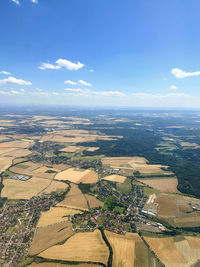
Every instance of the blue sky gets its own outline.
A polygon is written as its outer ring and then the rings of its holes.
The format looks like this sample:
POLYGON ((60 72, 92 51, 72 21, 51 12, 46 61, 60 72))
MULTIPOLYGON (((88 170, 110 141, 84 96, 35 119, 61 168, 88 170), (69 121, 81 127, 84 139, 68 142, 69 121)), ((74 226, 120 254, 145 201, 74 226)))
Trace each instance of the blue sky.
POLYGON ((119 0, 0 0, 0 20, 1 26, 0 49, 0 103, 37 104, 88 105, 147 107, 200 107, 200 93, 199 89, 200 81, 200 15, 200 0, 162 0, 127 0, 123 1, 119 0))

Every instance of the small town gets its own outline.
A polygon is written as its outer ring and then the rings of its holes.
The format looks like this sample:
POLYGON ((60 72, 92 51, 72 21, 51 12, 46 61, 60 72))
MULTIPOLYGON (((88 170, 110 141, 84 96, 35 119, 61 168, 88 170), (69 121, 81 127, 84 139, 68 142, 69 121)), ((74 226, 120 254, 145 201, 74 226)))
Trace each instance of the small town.
POLYGON ((52 195, 43 195, 45 196, 33 197, 29 200, 21 200, 15 203, 9 202, 5 204, 3 209, 0 210, 0 230, 1 234, 0 239, 0 263, 6 261, 8 264, 8 266, 15 266, 23 256, 27 254, 32 242, 32 241, 36 227, 42 211, 47 211, 50 207, 58 203, 56 196, 52 195))

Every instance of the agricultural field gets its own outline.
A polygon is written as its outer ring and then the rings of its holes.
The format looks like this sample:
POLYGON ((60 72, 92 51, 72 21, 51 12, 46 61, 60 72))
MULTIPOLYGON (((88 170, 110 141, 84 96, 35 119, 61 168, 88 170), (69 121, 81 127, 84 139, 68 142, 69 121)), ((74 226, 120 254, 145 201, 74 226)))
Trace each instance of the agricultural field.
POLYGON ((66 207, 74 209, 83 210, 88 210, 88 207, 86 198, 76 184, 71 184, 71 188, 70 190, 66 196, 64 200, 57 204, 57 206, 62 207, 66 207))
POLYGON ((80 211, 74 209, 62 207, 51 207, 50 210, 44 212, 43 211, 37 226, 38 227, 43 227, 56 224, 61 222, 68 221, 68 216, 71 215, 81 213, 80 211))
POLYGON ((37 228, 34 237, 32 244, 29 250, 29 255, 36 255, 49 248, 50 247, 55 245, 65 240, 74 234, 73 229, 72 231, 72 226, 71 222, 62 222, 53 225, 49 225, 45 227, 41 227, 37 228))
POLYGON ((125 235, 121 235, 107 231, 105 231, 106 236, 113 249, 113 266, 128 267, 161 267, 160 263, 156 260, 154 256, 149 249, 145 244, 138 234, 134 233, 126 233, 125 235))
POLYGON ((157 174, 155 175, 171 174, 171 173, 165 170, 163 170, 167 168, 167 166, 157 164, 157 165, 148 164, 148 162, 145 158, 141 157, 114 157, 110 158, 103 158, 102 161, 103 166, 108 166, 114 169, 118 169, 133 170, 133 172, 138 172, 142 175, 148 175, 157 174))
POLYGON ((77 170, 73 168, 70 168, 57 174, 55 177, 56 180, 67 180, 74 183, 78 184, 81 183, 94 183, 98 182, 98 176, 96 172, 92 170, 88 169, 89 170, 80 170, 82 169, 77 170))
POLYGON ((168 194, 162 193, 157 196, 155 202, 159 204, 158 205, 158 216, 171 224, 176 227, 199 227, 200 225, 200 200, 198 199, 187 197, 181 195, 173 194, 168 194))
POLYGON ((47 188, 45 188, 42 192, 42 194, 49 194, 53 192, 59 192, 66 191, 68 187, 68 185, 67 184, 62 182, 56 181, 52 180, 54 181, 51 181, 47 188))
POLYGON ((11 179, 5 179, 3 182, 4 186, 1 195, 2 197, 6 197, 9 199, 29 199, 34 196, 38 195, 43 190, 48 187, 49 183, 49 181, 50 180, 41 178, 35 177, 32 178, 26 181, 23 181, 11 179))
POLYGON ((133 267, 134 266, 135 256, 135 241, 140 240, 140 237, 136 234, 132 234, 120 235, 107 231, 105 231, 107 238, 113 249, 113 266, 129 267, 133 267))
POLYGON ((11 171, 15 173, 27 175, 32 176, 45 178, 50 180, 54 179, 52 178, 60 171, 57 169, 45 166, 41 165, 43 164, 34 163, 30 161, 27 162, 23 162, 22 164, 16 165, 10 168, 11 171))
POLYGON ((94 232, 80 233, 78 233, 69 238, 63 245, 60 245, 54 246, 50 248, 39 254, 40 257, 50 259, 70 261, 77 262, 83 262, 100 263, 107 264, 108 259, 109 255, 109 250, 107 246, 104 242, 102 238, 101 234, 99 230, 95 230, 94 232))
POLYGON ((40 141, 41 142, 49 141, 53 142, 68 143, 75 143, 73 144, 84 142, 89 142, 96 141, 96 139, 103 140, 114 140, 117 138, 122 138, 119 136, 111 136, 103 135, 93 134, 87 131, 81 130, 65 130, 61 131, 58 131, 52 134, 47 135, 41 138, 40 141))
POLYGON ((200 251, 200 238, 198 237, 189 237, 179 236, 181 237, 176 236, 178 237, 158 238, 148 237, 144 237, 145 240, 161 261, 167 267, 187 267, 191 266, 196 263, 199 259, 200 251))
POLYGON ((149 178, 139 179, 137 180, 144 184, 156 189, 164 192, 175 193, 179 193, 178 188, 177 190, 178 182, 177 178, 169 177, 171 178, 157 177, 159 178, 155 177, 157 178, 149 178))
POLYGON ((107 176, 103 178, 102 179, 113 182, 118 183, 124 183, 126 179, 126 177, 125 176, 115 175, 109 175, 111 176, 107 176))
POLYGON ((101 207, 103 206, 103 202, 102 202, 95 197, 91 195, 85 194, 85 196, 89 206, 89 208, 94 208, 101 207))
MULTIPOLYGON (((32 267, 73 267, 74 265, 63 264, 50 262, 45 262, 36 264, 29 265, 32 267)), ((100 267, 103 265, 93 264, 86 264, 82 263, 84 264, 77 264, 74 266, 79 267, 100 267)))

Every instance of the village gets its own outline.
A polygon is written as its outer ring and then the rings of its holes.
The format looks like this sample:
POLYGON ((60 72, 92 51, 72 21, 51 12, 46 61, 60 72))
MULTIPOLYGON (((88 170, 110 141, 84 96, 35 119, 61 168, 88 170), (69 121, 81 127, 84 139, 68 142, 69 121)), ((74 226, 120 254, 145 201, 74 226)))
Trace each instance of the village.
POLYGON ((6 261, 8 264, 8 266, 15 266, 23 256, 27 254, 32 242, 33 236, 39 219, 42 211, 50 210, 48 209, 57 203, 57 199, 55 195, 42 195, 44 196, 33 197, 29 200, 21 200, 14 203, 6 203, 0 211, 0 233, 1 231, 0 240, 0 264, 6 261))

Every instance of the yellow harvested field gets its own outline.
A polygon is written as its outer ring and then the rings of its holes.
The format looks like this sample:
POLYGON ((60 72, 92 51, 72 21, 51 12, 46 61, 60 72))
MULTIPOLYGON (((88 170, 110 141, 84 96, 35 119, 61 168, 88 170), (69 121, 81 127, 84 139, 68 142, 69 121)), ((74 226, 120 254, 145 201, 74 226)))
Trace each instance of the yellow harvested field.
POLYGON ((148 162, 145 158, 141 157, 113 157, 111 158, 103 158, 102 160, 102 164, 105 166, 109 166, 114 169, 124 169, 129 170, 138 171, 142 174, 148 175, 149 174, 164 174, 168 173, 169 175, 169 172, 163 170, 160 168, 165 168, 168 166, 161 165, 157 165, 147 164, 148 162))
POLYGON ((13 150, 3 154, 3 156, 8 157, 6 156, 15 157, 26 157, 26 156, 31 154, 32 152, 30 150, 26 149, 16 149, 16 148, 13 150))
POLYGON ((69 186, 65 183, 56 181, 52 181, 48 187, 44 190, 43 189, 42 193, 47 194, 51 193, 52 192, 57 192, 66 191, 66 190, 68 187, 69 186))
POLYGON ((187 267, 192 266, 199 260, 200 256, 200 238, 194 237, 185 237, 181 236, 180 240, 176 241, 176 238, 168 237, 170 238, 155 238, 145 237, 146 241, 153 250, 160 260, 164 263, 166 267, 187 267))
POLYGON ((100 147, 89 147, 85 149, 88 151, 91 152, 97 151, 99 148, 100 147))
POLYGON ((59 172, 59 170, 54 168, 50 168, 45 166, 40 165, 42 164, 38 164, 28 161, 30 162, 25 162, 22 164, 17 165, 11 168, 10 170, 16 173, 21 174, 33 176, 41 178, 45 178, 51 180, 56 174, 55 172, 51 173, 45 172, 49 170, 59 172), (22 166, 23 164, 23 168, 22 166))
POLYGON ((103 178, 105 180, 118 183, 124 183, 126 179, 126 177, 125 176, 115 175, 109 175, 111 176, 107 176, 103 178))
POLYGON ((9 148, 28 148, 32 145, 33 145, 34 142, 31 140, 22 140, 20 141, 17 140, 8 142, 0 143, 0 148, 6 147, 9 148))
POLYGON ((29 199, 33 196, 35 196, 37 195, 49 185, 49 180, 40 178, 34 178, 34 177, 26 181, 22 181, 11 179, 5 179, 3 182, 4 186, 2 192, 2 197, 6 197, 9 199, 29 199))
POLYGON ((87 194, 85 194, 86 200, 88 201, 89 205, 90 208, 94 208, 101 207, 103 206, 103 202, 102 202, 95 197, 87 194))
POLYGON ((43 167, 38 167, 40 168, 36 169, 32 171, 36 174, 42 174, 47 172, 45 171, 52 171, 59 172, 59 170, 58 169, 50 168, 45 166, 41 166, 43 167))
POLYGON ((70 168, 57 174, 55 177, 56 180, 67 180, 71 182, 79 184, 80 182, 83 183, 94 183, 98 182, 98 177, 96 172, 92 170, 75 170, 74 168, 70 168))
POLYGON ((101 234, 99 230, 95 230, 94 232, 80 233, 78 233, 71 237, 62 245, 60 245, 54 246, 50 248, 39 254, 40 257, 51 259, 64 260, 66 261, 85 262, 100 263, 107 264, 108 259, 109 255, 109 251, 107 246, 104 242, 102 238, 101 234))
POLYGON ((157 196, 157 197, 155 202, 158 203, 158 216, 172 224, 173 226, 178 227, 199 227, 200 225, 200 211, 194 211, 191 206, 197 207, 199 210, 200 205, 200 201, 199 199, 187 197, 180 195, 162 193, 157 196))
MULTIPOLYGON (((56 263, 49 262, 46 262, 42 263, 29 265, 32 267, 72 267, 73 265, 64 264, 56 263)), ((82 263, 83 264, 79 263, 81 264, 76 264, 75 267, 102 267, 102 265, 94 264, 88 264, 84 263, 86 264, 82 263)))
POLYGON ((66 147, 60 150, 60 151, 72 153, 79 151, 80 151, 80 147, 76 146, 69 146, 67 147, 66 147))
POLYGON ((164 263, 166 267, 176 267, 174 266, 181 267, 189 267, 189 265, 187 265, 187 261, 184 257, 182 253, 176 248, 174 240, 172 237, 166 238, 158 238, 144 237, 145 240, 161 261, 163 263, 164 263))
POLYGON ((141 241, 141 239, 138 234, 128 233, 125 234, 127 235, 121 235, 117 234, 107 231, 105 231, 107 238, 113 249, 113 266, 128 267, 134 267, 135 256, 136 257, 137 257, 135 254, 135 242, 137 241, 141 241))
POLYGON ((12 162, 13 158, 11 157, 2 157, 4 156, 0 157, 0 173, 4 171, 9 168, 12 164, 12 162))
POLYGON ((165 192, 174 193, 179 193, 178 188, 177 190, 178 182, 177 178, 148 178, 146 179, 138 179, 138 181, 139 181, 158 190, 165 192))
POLYGON ((198 237, 185 236, 185 238, 188 242, 190 247, 196 249, 200 249, 200 238, 198 237))
POLYGON ((63 164, 53 164, 53 168, 58 169, 60 171, 62 171, 68 169, 70 166, 63 164))
POLYGON ((73 209, 62 207, 51 207, 50 210, 44 212, 43 211, 37 226, 38 227, 42 227, 59 223, 64 221, 68 221, 68 217, 66 216, 77 214, 82 212, 73 209))
POLYGON ((0 154, 1 156, 5 154, 6 153, 8 153, 17 149, 15 148, 1 147, 0 148, 0 154))
POLYGON ((105 165, 110 165, 111 167, 114 166, 119 166, 128 164, 130 161, 134 161, 136 163, 140 164, 144 164, 148 162, 145 158, 141 157, 113 157, 109 158, 103 158, 102 160, 102 164, 105 165))
POLYGON ((63 222, 55 225, 49 225, 51 226, 37 228, 34 236, 32 244, 29 251, 29 255, 36 255, 56 244, 65 240, 71 236, 73 235, 72 224, 71 222, 63 222))
POLYGON ((193 217, 192 215, 184 218, 175 218, 174 221, 176 224, 182 223, 180 224, 185 223, 189 224, 192 223, 196 223, 200 225, 200 216, 193 217))
POLYGON ((71 184, 71 188, 67 195, 66 196, 64 200, 57 204, 57 206, 66 207, 68 207, 76 209, 84 210, 88 210, 88 207, 87 202, 85 197, 82 193, 80 189, 79 189, 77 185, 73 184, 71 184))

